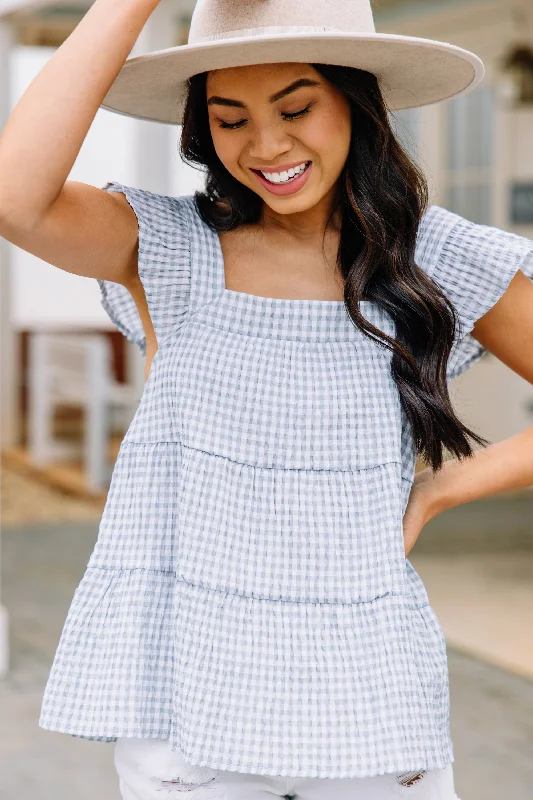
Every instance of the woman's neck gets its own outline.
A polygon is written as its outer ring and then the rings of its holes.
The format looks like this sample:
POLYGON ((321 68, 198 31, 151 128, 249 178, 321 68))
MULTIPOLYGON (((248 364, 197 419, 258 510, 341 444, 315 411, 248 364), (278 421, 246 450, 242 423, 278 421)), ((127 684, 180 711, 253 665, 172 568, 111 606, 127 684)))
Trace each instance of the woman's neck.
POLYGON ((315 206, 307 210, 291 214, 279 214, 264 204, 261 222, 263 229, 275 234, 284 235, 297 240, 302 240, 309 244, 314 239, 322 241, 326 227, 330 234, 338 235, 340 231, 341 219, 340 209, 334 210, 334 200, 329 193, 315 206))

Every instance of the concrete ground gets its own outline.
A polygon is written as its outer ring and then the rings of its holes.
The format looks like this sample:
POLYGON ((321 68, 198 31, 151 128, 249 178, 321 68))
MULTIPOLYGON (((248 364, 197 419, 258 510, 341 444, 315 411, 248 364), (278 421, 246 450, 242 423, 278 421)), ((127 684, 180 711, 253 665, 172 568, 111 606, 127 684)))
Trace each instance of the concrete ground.
POLYGON ((437 613, 448 644, 533 681, 533 491, 519 493, 495 496, 451 509, 433 519, 423 530, 409 557, 425 583, 431 604, 437 613))
MULTIPOLYGON (((456 789, 461 800, 530 800, 533 796, 533 684, 525 675, 532 666, 519 644, 511 645, 530 626, 533 595, 533 539, 531 531, 533 498, 472 504, 444 513, 426 527, 410 558, 420 573, 447 635, 456 645, 449 647, 452 731, 455 753, 456 789), (498 630, 503 637, 506 615, 513 632, 498 642, 498 630), (496 586, 497 601, 488 607, 491 586, 496 586), (485 628, 485 636, 472 635, 480 626, 485 628), (489 622, 498 608, 497 623, 489 622)), ((112 762, 112 745, 92 742, 39 730, 37 720, 42 690, 71 597, 82 574, 96 536, 97 521, 72 521, 17 525, 3 529, 3 601, 10 611, 12 632, 12 672, 0 686, 0 800, 120 800, 112 762)))

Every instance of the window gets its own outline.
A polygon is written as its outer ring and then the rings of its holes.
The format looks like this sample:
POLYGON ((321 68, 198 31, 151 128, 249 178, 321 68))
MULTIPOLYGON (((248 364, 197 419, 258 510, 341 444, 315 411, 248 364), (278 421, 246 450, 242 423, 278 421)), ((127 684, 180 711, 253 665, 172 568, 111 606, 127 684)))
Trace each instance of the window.
POLYGON ((487 85, 448 102, 446 109, 445 166, 445 204, 448 209, 475 222, 483 224, 491 224, 492 212, 494 101, 494 89, 487 85))

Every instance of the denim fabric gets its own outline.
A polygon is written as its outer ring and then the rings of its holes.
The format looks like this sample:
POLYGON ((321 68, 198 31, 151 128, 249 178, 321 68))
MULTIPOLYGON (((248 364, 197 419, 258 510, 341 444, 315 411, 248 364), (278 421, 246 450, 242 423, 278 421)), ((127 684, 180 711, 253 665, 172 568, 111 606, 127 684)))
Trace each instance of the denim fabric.
POLYGON ((185 794, 192 800, 263 800, 267 798, 282 798, 287 800, 397 800, 404 797, 413 800, 459 800, 455 792, 452 763, 440 770, 381 775, 369 778, 342 779, 316 778, 284 778, 218 770, 207 767, 198 767, 189 765, 178 752, 170 750, 165 740, 149 739, 118 739, 114 754, 122 800, 158 800, 162 796, 178 798, 185 794))

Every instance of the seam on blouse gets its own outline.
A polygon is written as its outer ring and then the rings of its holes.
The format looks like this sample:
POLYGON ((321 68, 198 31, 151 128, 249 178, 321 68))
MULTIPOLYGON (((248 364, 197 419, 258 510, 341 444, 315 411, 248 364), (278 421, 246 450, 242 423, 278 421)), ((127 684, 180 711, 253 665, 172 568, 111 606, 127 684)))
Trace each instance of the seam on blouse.
POLYGON ((306 600, 290 600, 281 598, 265 597, 242 593, 219 588, 215 588, 199 583, 193 583, 183 578, 181 574, 177 573, 176 578, 178 583, 182 583, 188 586, 205 591, 228 596, 240 598, 247 601, 281 604, 279 603, 300 606, 353 606, 368 605, 379 601, 386 598, 395 598, 404 599, 408 596, 399 592, 389 591, 375 597, 365 600, 359 600, 350 602, 334 601, 306 600))
POLYGON ((326 468, 284 467, 269 467, 236 460, 222 454, 204 450, 199 448, 188 445, 178 440, 171 440, 143 441, 132 439, 123 439, 120 446, 121 448, 130 445, 152 446, 157 445, 172 445, 203 453, 209 456, 224 459, 240 466, 247 466, 254 469, 263 470, 293 471, 310 472, 351 472, 356 473, 364 471, 379 469, 388 464, 395 464, 402 465, 401 459, 389 459, 374 465, 362 467, 344 469, 326 468))
POLYGON ((289 600, 281 598, 264 597, 251 594, 246 594, 221 588, 216 588, 200 583, 196 583, 186 579, 176 570, 165 570, 148 567, 120 567, 88 566, 87 571, 91 570, 105 574, 112 572, 114 578, 133 573, 147 573, 175 578, 177 582, 202 590, 237 597, 248 600, 271 603, 284 603, 297 605, 348 606, 367 605, 388 597, 394 597, 403 598, 409 601, 410 595, 399 592, 389 591, 369 599, 352 601, 353 602, 309 600, 289 600))
MULTIPOLYGON (((196 310, 190 315, 189 320, 201 326, 233 335, 248 338, 255 338, 286 343, 293 342, 315 344, 337 342, 350 342, 357 343, 360 339, 346 338, 334 338, 328 337, 324 339, 295 339, 283 337, 280 338, 247 332, 243 332, 227 329, 214 325, 202 320, 195 319, 195 315, 207 306, 217 300, 220 296, 220 294, 196 310)), ((390 351, 384 346, 374 341, 377 350, 372 350, 372 354, 377 353, 385 358, 390 359, 390 351)), ((361 332, 358 333, 371 343, 373 342, 361 332)))
POLYGON ((175 570, 166 570, 149 567, 109 567, 89 564, 86 569, 86 571, 92 570, 90 571, 105 573, 111 572, 118 573, 147 572, 155 574, 173 577, 177 574, 175 570))

